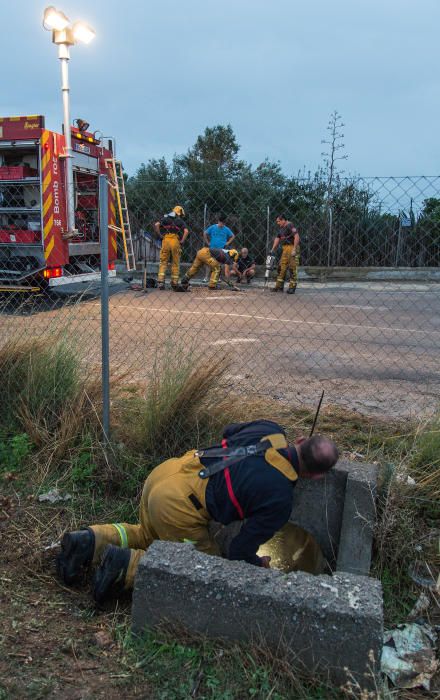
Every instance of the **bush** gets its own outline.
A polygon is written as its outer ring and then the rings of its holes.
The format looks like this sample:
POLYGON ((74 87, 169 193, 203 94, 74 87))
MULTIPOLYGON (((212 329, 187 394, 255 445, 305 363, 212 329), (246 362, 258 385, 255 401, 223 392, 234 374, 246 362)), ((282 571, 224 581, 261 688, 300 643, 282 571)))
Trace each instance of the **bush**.
POLYGON ((166 459, 181 454, 187 450, 213 442, 218 442, 224 425, 229 422, 226 407, 222 400, 221 381, 227 369, 227 362, 223 356, 206 358, 196 355, 189 349, 184 350, 168 343, 155 360, 150 380, 143 396, 125 401, 122 410, 125 424, 120 424, 119 432, 125 435, 128 443, 146 458, 151 467, 166 459))
POLYGON ((381 580, 384 590, 385 613, 388 622, 399 622, 405 617, 421 590, 415 586, 412 576, 413 572, 425 571, 435 578, 440 574, 440 559, 436 548, 433 543, 437 543, 440 508, 440 439, 439 420, 435 419, 429 424, 420 426, 410 434, 397 439, 396 453, 402 456, 393 463, 383 461, 382 482, 379 496, 375 543, 374 572, 381 580))
POLYGON ((45 464, 45 470, 56 468, 62 459, 69 458, 71 449, 81 444, 85 435, 96 436, 100 428, 99 409, 101 394, 100 382, 88 380, 83 376, 79 354, 74 346, 62 338, 56 342, 51 338, 23 342, 8 342, 0 351, 0 381, 3 391, 0 407, 0 430, 8 436, 26 434, 30 442, 40 453, 38 464, 45 464))
POLYGON ((2 401, 0 405, 0 424, 3 428, 14 430, 24 428, 28 420, 33 420, 48 432, 52 432, 58 428, 60 416, 60 408, 72 399, 77 390, 79 381, 79 369, 77 357, 72 347, 63 341, 54 343, 50 340, 35 340, 23 343, 9 342, 0 351, 0 375, 3 391, 2 401))

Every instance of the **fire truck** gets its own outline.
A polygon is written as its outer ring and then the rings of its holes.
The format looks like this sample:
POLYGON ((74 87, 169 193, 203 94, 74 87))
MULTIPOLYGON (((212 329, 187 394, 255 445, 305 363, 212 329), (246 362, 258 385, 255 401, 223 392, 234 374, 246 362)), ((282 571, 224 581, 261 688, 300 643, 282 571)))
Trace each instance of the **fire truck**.
POLYGON ((37 115, 0 118, 0 292, 17 291, 34 292, 75 282, 98 279, 100 274, 99 193, 99 174, 108 176, 108 247, 109 275, 114 277, 119 235, 121 237, 127 262, 133 264, 131 236, 121 163, 114 160, 112 140, 103 141, 87 130, 89 125, 78 119, 79 127, 71 127, 75 224, 74 231, 68 231, 66 211, 66 156, 64 135, 45 128, 45 117, 37 115))

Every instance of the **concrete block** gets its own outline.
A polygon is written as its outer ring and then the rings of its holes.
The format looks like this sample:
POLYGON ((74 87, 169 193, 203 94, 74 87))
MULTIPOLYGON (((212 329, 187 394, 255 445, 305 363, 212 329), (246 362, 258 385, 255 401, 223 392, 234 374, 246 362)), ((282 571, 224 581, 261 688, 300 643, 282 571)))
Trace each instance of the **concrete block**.
POLYGON ((336 684, 343 684, 352 676, 365 688, 374 686, 374 676, 377 672, 383 633, 382 600, 380 583, 376 580, 339 572, 333 576, 314 576, 300 572, 287 574, 252 566, 243 562, 232 562, 198 552, 189 544, 155 541, 141 560, 135 582, 132 612, 132 630, 139 634, 146 628, 166 621, 185 627, 188 631, 212 637, 245 642, 264 642, 276 652, 282 644, 292 656, 292 666, 303 665, 310 673, 327 675, 336 684))
POLYGON ((360 575, 368 576, 370 571, 372 554, 373 537, 376 515, 377 466, 370 464, 361 464, 358 469, 354 469, 348 474, 345 492, 345 498, 337 561, 337 571, 344 571, 360 575))
POLYGON ((295 488, 293 506, 290 521, 307 531, 314 537, 320 546, 324 556, 331 569, 335 568, 342 523, 347 476, 351 463, 342 463, 329 472, 324 479, 316 481, 303 479, 299 479, 295 488))
MULTIPOLYGON (((326 561, 332 571, 339 567, 339 549, 342 545, 341 570, 368 575, 371 561, 372 528, 374 524, 375 510, 374 500, 376 491, 377 469, 372 465, 345 460, 341 460, 335 468, 322 480, 299 480, 294 491, 294 500, 290 521, 310 533, 319 544, 326 561), (353 555, 353 560, 348 559, 353 555)), ((228 551, 230 542, 239 532, 243 522, 239 521, 224 527, 212 523, 211 531, 223 554, 228 551)))

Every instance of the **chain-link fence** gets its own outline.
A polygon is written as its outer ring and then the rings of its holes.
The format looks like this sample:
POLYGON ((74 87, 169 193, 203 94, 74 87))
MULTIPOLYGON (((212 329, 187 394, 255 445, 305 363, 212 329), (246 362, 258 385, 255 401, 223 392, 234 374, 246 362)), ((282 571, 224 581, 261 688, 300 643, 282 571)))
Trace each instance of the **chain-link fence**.
MULTIPOLYGON (((401 417, 435 411, 440 393, 439 357, 440 315, 438 266, 440 257, 440 177, 360 178, 339 181, 331 193, 318 177, 293 179, 279 186, 275 177, 239 179, 151 181, 137 176, 126 183, 138 271, 125 273, 123 260, 118 265, 118 277, 110 280, 109 320, 111 373, 123 375, 126 385, 142 391, 157 370, 159 358, 227 358, 228 370, 223 380, 223 394, 251 404, 259 398, 291 406, 313 405, 324 387, 327 402, 368 414, 401 417), (168 265, 165 291, 156 286, 161 242, 154 225, 177 204, 184 207, 189 236, 182 247, 179 280, 187 273, 198 251, 207 245, 202 233, 223 215, 234 236, 229 249, 248 249, 249 264, 255 263, 255 276, 241 279, 234 266, 218 262, 221 276, 214 290, 209 265, 201 267, 184 293, 171 290, 168 265), (274 221, 281 214, 294 223, 300 234, 300 265, 296 294, 286 294, 290 282, 288 273, 283 293, 272 294, 280 258, 266 279, 264 262, 280 229, 274 221)), ((75 345, 84 365, 92 374, 101 371, 101 314, 99 281, 86 277, 97 270, 99 247, 96 178, 77 174, 77 227, 82 237, 68 244, 75 255, 76 264, 59 275, 85 274, 66 286, 44 278, 44 257, 34 266, 32 236, 41 236, 38 200, 32 205, 30 186, 0 184, 0 266, 3 283, 1 298, 1 344, 41 338, 48 344, 64 336, 75 345), (97 243, 93 258, 80 252, 83 241, 97 243), (18 282, 24 289, 5 289, 18 282)))

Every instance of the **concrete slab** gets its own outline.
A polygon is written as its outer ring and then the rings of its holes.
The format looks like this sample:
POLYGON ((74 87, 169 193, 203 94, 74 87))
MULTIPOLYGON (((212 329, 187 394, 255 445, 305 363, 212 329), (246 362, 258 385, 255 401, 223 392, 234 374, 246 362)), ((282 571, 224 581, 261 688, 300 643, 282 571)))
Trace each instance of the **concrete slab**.
POLYGON ((362 464, 361 468, 352 470, 347 476, 342 524, 340 535, 336 570, 367 576, 370 571, 372 555, 373 536, 376 517, 377 466, 372 464, 362 464))
POLYGON ((373 688, 382 645, 383 625, 381 585, 377 580, 341 573, 331 576, 313 576, 302 572, 286 574, 279 571, 262 569, 242 562, 232 562, 197 552, 192 545, 155 541, 141 560, 135 583, 132 612, 133 631, 139 635, 146 628, 167 621, 206 636, 250 643, 264 641, 276 654, 282 645, 292 657, 292 666, 302 665, 312 674, 321 673, 339 686, 354 678, 362 688, 373 688))

